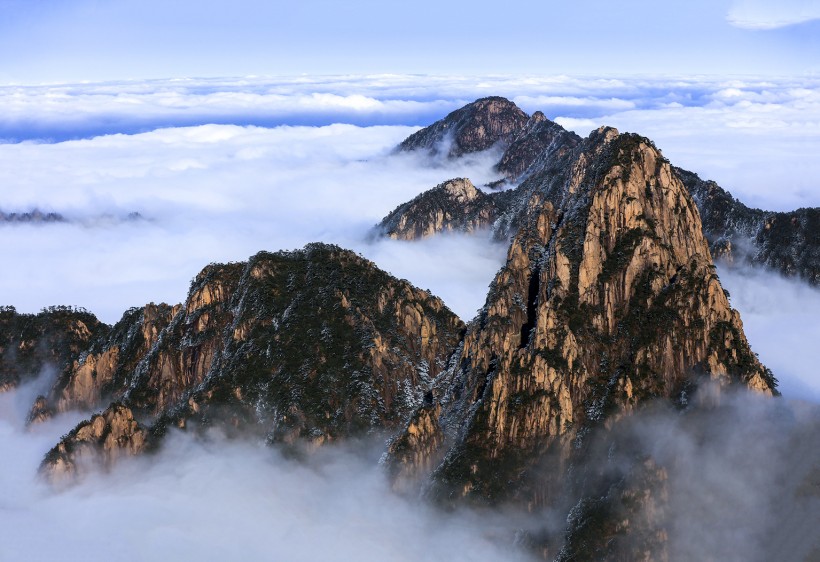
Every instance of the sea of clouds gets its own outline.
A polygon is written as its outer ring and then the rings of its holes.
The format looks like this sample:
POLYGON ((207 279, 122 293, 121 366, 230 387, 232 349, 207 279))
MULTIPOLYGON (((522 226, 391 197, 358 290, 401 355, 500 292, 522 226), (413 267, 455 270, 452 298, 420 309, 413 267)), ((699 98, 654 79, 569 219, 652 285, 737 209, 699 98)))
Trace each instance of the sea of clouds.
POLYGON ((488 76, 484 77, 378 75, 364 76, 216 79, 187 79, 29 86, 0 85, 0 138, 9 141, 56 141, 107 134, 148 132, 157 128, 214 124, 273 126, 286 125, 316 126, 334 124, 424 126, 478 97, 501 94, 530 112, 540 110, 553 120, 583 135, 603 124, 651 137, 673 163, 715 180, 751 205, 777 210, 820 204, 816 182, 820 168, 815 149, 820 138, 820 78, 809 76, 784 78, 650 77, 642 78, 550 76, 488 76))
MULTIPOLYGON (((488 285, 505 258, 506 246, 490 242, 487 234, 440 236, 414 243, 372 239, 372 227, 397 205, 449 178, 470 177, 478 186, 494 179, 494 152, 433 166, 417 155, 392 155, 392 148, 410 133, 478 97, 503 94, 529 112, 537 110, 582 135, 604 123, 651 137, 672 162, 714 180, 750 205, 779 210, 819 205, 820 97, 817 80, 629 79, 373 76, 283 79, 254 78, 0 87, 0 209, 5 212, 60 212, 66 222, 0 225, 1 303, 29 313, 52 304, 84 306, 111 324, 130 306, 184 300, 190 280, 209 262, 241 261, 260 250, 294 249, 314 241, 335 243, 361 253, 382 268, 436 294, 466 321, 482 306, 488 285)), ((193 441, 176 435, 156 462, 137 460, 59 494, 45 488, 33 475, 42 456, 79 418, 61 418, 27 431, 21 423, 37 389, 28 387, 0 397, 0 457, 11 460, 0 467, 0 518, 11 539, 0 550, 0 559, 45 558, 56 552, 84 552, 89 560, 105 559, 122 544, 130 545, 120 558, 218 559, 240 552, 251 558, 347 558, 366 551, 375 559, 497 559, 511 556, 487 529, 507 538, 526 521, 488 521, 471 512, 446 517, 391 495, 375 463, 380 443, 364 455, 338 449, 316 466, 297 465, 256 444, 193 441)), ((781 380, 781 389, 788 398, 820 402, 820 324, 820 290, 763 271, 721 267, 719 274, 741 316, 752 347, 781 380)), ((707 447, 703 464, 716 463, 722 477, 696 490, 698 479, 680 480, 678 498, 693 498, 681 525, 689 523, 724 486, 732 469, 718 453, 733 439, 732 425, 707 444, 685 435, 658 455, 685 455, 707 447)), ((767 453, 754 447, 743 460, 750 468, 738 491, 779 476, 781 468, 760 474, 752 469, 767 453)), ((749 506, 740 492, 726 501, 730 512, 749 506)))

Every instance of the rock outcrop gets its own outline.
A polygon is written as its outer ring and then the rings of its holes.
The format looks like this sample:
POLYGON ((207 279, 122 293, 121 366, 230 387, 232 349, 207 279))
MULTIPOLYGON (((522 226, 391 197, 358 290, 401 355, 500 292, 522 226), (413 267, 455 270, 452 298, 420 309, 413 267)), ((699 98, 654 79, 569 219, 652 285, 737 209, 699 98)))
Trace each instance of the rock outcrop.
MULTIPOLYGON (((110 398, 142 422, 157 442, 170 426, 212 428, 261 435, 270 442, 314 445, 362 433, 397 429, 422 401, 464 329, 460 320, 437 298, 383 272, 362 257, 334 246, 313 244, 297 252, 259 253, 245 263, 207 266, 193 282, 186 302, 180 306, 152 305, 129 311, 107 337, 100 340, 73 366, 51 394, 57 410, 90 407, 110 398)), ((52 455, 43 470, 72 473, 72 443, 63 441, 64 455, 52 455)), ((51 406, 41 398, 31 416, 35 418, 51 406)), ((88 442, 83 431, 79 441, 88 442)), ((132 453, 141 449, 127 445, 132 453)))
POLYGON ((451 113, 441 120, 411 135, 399 145, 398 151, 425 151, 433 155, 447 157, 457 157, 470 153, 482 151, 510 142, 521 129, 526 126, 529 117, 513 103, 501 97, 487 97, 475 101, 451 113))
POLYGON ((167 305, 151 303, 142 308, 133 308, 125 312, 122 318, 111 330, 92 341, 87 349, 58 377, 48 397, 48 408, 58 412, 65 412, 71 410, 91 410, 122 396, 133 383, 133 373, 139 364, 156 344, 160 333, 166 328, 174 315, 175 309, 167 305))
POLYGON ((110 328, 101 322, 92 314, 82 309, 63 306, 50 307, 37 314, 19 314, 13 306, 0 307, 0 391, 13 388, 22 382, 36 377, 49 367, 59 373, 67 369, 88 347, 95 338, 105 335, 110 328))
POLYGON ((401 205, 384 218, 377 228, 380 233, 392 239, 407 240, 421 239, 442 232, 472 232, 482 229, 488 229, 506 207, 506 198, 503 192, 486 194, 476 188, 469 179, 458 178, 447 181, 401 205))
POLYGON ((130 409, 119 404, 113 404, 104 411, 79 424, 48 452, 40 468, 41 473, 53 483, 58 484, 70 483, 81 471, 84 467, 110 467, 116 459, 122 456, 133 456, 143 451, 146 446, 147 432, 135 419, 130 409))
MULTIPOLYGON (((492 284, 484 308, 471 323, 447 370, 435 382, 432 400, 418 410, 408 428, 391 445, 387 465, 401 487, 419 478, 438 500, 490 503, 512 501, 533 509, 557 503, 568 488, 566 469, 584 456, 586 438, 655 399, 684 407, 702 378, 721 386, 739 385, 772 395, 777 382, 749 348, 738 313, 732 309, 717 277, 695 203, 668 162, 648 139, 601 127, 566 156, 566 165, 552 174, 531 174, 520 188, 529 198, 521 207, 506 262, 492 284), (549 475, 535 469, 547 460, 549 475)), ((612 499, 644 493, 639 489, 612 489, 612 499)))

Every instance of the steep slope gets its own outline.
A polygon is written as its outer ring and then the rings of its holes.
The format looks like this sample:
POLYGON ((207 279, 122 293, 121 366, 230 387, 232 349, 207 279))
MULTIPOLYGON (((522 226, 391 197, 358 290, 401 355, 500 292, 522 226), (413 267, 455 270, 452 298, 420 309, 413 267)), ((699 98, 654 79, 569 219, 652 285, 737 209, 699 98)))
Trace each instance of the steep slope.
MULTIPOLYGON (((382 220, 377 228, 388 237, 409 240, 429 236, 437 232, 459 230, 467 233, 479 226, 491 227, 497 240, 505 240, 514 235, 523 216, 527 212, 533 189, 542 189, 543 185, 551 176, 561 176, 565 174, 572 151, 580 141, 580 137, 545 118, 542 112, 536 112, 512 138, 495 168, 508 180, 522 182, 516 189, 467 198, 450 195, 442 187, 456 180, 452 180, 424 193, 413 200, 398 207, 382 220)), ((426 134, 432 134, 434 125, 420 132, 431 131, 426 134)))
POLYGON ((549 167, 548 162, 573 149, 581 141, 580 137, 546 118, 542 112, 536 111, 530 118, 526 125, 514 138, 501 157, 496 168, 508 179, 513 181, 522 179, 532 167, 541 168, 549 167))
MULTIPOLYGON (((437 298, 387 274, 354 253, 333 246, 313 244, 298 252, 258 253, 246 263, 208 266, 194 281, 184 305, 162 308, 173 317, 149 337, 138 335, 148 326, 158 327, 138 311, 115 332, 106 345, 98 345, 87 357, 115 356, 113 376, 100 376, 101 359, 95 360, 98 369, 88 376, 80 365, 64 388, 78 388, 80 377, 104 381, 95 395, 119 401, 102 416, 125 412, 142 421, 147 443, 160 439, 169 426, 221 427, 225 432, 249 431, 273 442, 317 444, 362 433, 398 427, 421 402, 434 377, 440 373, 464 326, 437 298), (130 339, 136 352, 113 352, 130 339)), ((53 477, 76 466, 75 451, 100 450, 103 433, 94 430, 95 439, 80 438, 84 446, 72 447, 73 440, 90 421, 81 425, 48 456, 43 470, 53 477)))
POLYGON ((675 169, 697 203, 702 218, 705 233, 715 254, 728 261, 747 262, 763 265, 789 276, 799 276, 814 285, 820 284, 820 208, 803 208, 788 212, 774 212, 749 208, 712 181, 705 181, 695 174, 679 168, 675 169))
POLYGON ((80 355, 96 337, 104 336, 110 328, 101 322, 92 314, 82 309, 60 306, 51 307, 36 314, 19 314, 14 307, 0 307, 0 391, 12 388, 24 381, 35 377, 41 373, 44 368, 51 367, 58 373, 68 368, 80 355))
POLYGON ((506 144, 526 125, 529 118, 527 114, 510 101, 500 97, 487 97, 475 101, 449 114, 443 119, 411 135, 399 145, 398 151, 426 151, 433 155, 448 157, 457 157, 470 153, 486 150, 498 144, 506 144))
MULTIPOLYGON (((719 260, 759 264, 789 276, 799 276, 813 285, 820 285, 820 208, 803 208, 788 212, 773 212, 750 208, 738 201, 714 182, 703 180, 693 173, 675 166, 674 170, 695 200, 702 218, 703 228, 714 257, 719 260)), ((496 238, 505 239, 514 235, 531 194, 527 184, 542 184, 548 176, 563 175, 567 155, 580 143, 580 137, 556 124, 537 111, 521 126, 511 127, 508 115, 522 111, 505 98, 485 98, 495 100, 506 111, 480 112, 473 108, 475 102, 409 137, 399 146, 402 151, 418 145, 430 149, 441 144, 452 126, 457 122, 459 130, 500 129, 515 131, 505 141, 505 149, 496 166, 497 171, 508 181, 521 183, 518 190, 503 193, 492 207, 500 220, 494 224, 496 238)), ((404 239, 410 239, 418 233, 428 236, 436 225, 425 220, 427 216, 447 214, 451 219, 441 224, 440 230, 454 230, 461 225, 465 231, 475 213, 473 209, 460 209, 431 198, 425 201, 425 213, 421 218, 409 204, 402 205, 382 221, 403 225, 404 239), (415 226, 418 219, 423 226, 415 226)), ((450 156, 458 156, 487 148, 484 144, 465 143, 450 156)))
POLYGON ((119 398, 131 384, 131 377, 138 364, 155 344, 160 333, 169 323, 175 311, 168 305, 152 303, 140 309, 134 308, 126 311, 122 318, 110 331, 95 338, 86 349, 58 378, 47 397, 43 397, 49 410, 60 412, 71 410, 89 410, 97 407, 109 400, 119 398))
MULTIPOLYGON (((481 314, 471 323, 446 372, 436 382, 433 401, 417 411, 407 429, 391 444, 388 465, 399 488, 421 479, 434 497, 451 502, 462 498, 484 504, 511 500, 532 508, 554 504, 568 487, 564 471, 582 456, 588 435, 657 398, 685 406, 702 376, 722 385, 742 385, 771 395, 777 382, 749 349, 738 313, 732 309, 716 275, 695 204, 669 164, 647 139, 602 127, 575 149, 564 174, 528 179, 530 197, 502 270, 497 274, 481 314), (546 477, 535 469, 550 458, 546 477)), ((647 480, 663 480, 655 469, 642 473, 647 480)), ((633 492, 622 488, 611 496, 621 498, 633 492)))

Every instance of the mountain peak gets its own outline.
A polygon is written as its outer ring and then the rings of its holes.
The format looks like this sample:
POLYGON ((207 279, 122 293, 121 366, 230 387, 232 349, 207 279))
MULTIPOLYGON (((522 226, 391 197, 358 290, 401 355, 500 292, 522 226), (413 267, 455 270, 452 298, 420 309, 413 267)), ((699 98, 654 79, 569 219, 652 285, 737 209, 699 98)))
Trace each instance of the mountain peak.
POLYGON ((444 118, 408 137, 398 147, 398 151, 410 151, 423 150, 435 155, 451 158, 489 149, 496 145, 508 143, 529 121, 530 117, 512 102, 502 97, 485 97, 477 100, 449 114, 444 118))
POLYGON ((552 194, 535 188, 519 193, 521 211, 505 264, 494 280, 482 312, 469 325, 461 346, 438 382, 434 402, 417 413, 413 438, 402 435, 394 443, 391 468, 400 482, 432 467, 432 487, 445 497, 495 502, 514 496, 531 504, 548 496, 549 483, 527 481, 525 474, 548 450, 563 458, 572 458, 570 443, 580 443, 588 431, 656 399, 682 404, 704 376, 720 385, 738 384, 769 394, 776 392, 774 378, 749 349, 737 312, 732 309, 717 277, 694 202, 668 162, 646 138, 601 127, 574 149, 552 194), (439 435, 419 435, 422 426, 439 435))

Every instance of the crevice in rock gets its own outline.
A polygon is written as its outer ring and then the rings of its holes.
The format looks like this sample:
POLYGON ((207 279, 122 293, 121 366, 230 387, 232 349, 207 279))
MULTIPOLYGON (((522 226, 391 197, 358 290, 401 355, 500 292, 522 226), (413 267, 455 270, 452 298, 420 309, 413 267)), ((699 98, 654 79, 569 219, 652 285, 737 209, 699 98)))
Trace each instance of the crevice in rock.
POLYGON ((521 340, 519 348, 522 349, 527 347, 532 330, 536 327, 537 317, 537 303, 540 286, 540 273, 537 269, 531 273, 529 281, 527 301, 527 318, 521 329, 521 340))

